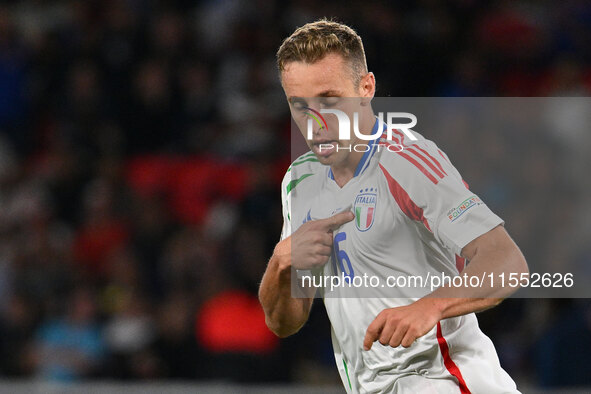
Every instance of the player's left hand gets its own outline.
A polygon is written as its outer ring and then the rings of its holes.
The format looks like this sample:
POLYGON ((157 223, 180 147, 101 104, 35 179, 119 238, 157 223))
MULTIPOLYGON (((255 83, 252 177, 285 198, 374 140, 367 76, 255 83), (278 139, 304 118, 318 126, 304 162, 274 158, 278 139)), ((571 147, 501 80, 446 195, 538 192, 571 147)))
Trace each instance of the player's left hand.
POLYGON ((434 299, 424 298, 406 306, 392 308, 386 309, 379 313, 367 329, 363 344, 365 350, 370 350, 375 341, 379 341, 382 345, 410 347, 415 340, 429 332, 442 318, 442 314, 436 304, 434 299))

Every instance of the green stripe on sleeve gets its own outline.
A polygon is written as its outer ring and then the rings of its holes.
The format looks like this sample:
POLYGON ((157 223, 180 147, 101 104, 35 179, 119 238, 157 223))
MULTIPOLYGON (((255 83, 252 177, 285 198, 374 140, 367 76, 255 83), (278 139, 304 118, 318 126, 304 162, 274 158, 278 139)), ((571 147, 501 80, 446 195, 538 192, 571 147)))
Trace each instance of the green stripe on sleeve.
POLYGON ((292 165, 292 167, 307 162, 318 162, 320 161, 316 158, 314 157, 310 157, 303 160, 296 162, 295 161, 292 165))
POLYGON ((312 174, 303 174, 300 178, 293 180, 287 185, 286 190, 286 194, 288 194, 302 181, 308 177, 314 175, 312 174))
POLYGON ((314 156, 314 154, 311 150, 310 152, 304 154, 295 159, 294 162, 295 162, 312 157, 314 156))

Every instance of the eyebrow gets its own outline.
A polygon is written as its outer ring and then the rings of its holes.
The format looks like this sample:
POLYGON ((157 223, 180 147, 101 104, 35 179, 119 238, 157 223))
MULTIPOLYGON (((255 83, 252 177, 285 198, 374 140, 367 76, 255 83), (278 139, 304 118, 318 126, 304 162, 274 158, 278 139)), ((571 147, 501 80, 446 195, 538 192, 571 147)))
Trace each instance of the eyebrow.
POLYGON ((319 97, 339 97, 342 95, 341 92, 334 90, 327 90, 322 92, 317 95, 319 97))
MULTIPOLYGON (((341 97, 342 93, 339 91, 328 89, 330 90, 326 90, 319 93, 315 96, 313 97, 341 97)), ((288 102, 293 103, 293 102, 299 100, 301 100, 305 97, 291 96, 293 97, 288 97, 288 102)))

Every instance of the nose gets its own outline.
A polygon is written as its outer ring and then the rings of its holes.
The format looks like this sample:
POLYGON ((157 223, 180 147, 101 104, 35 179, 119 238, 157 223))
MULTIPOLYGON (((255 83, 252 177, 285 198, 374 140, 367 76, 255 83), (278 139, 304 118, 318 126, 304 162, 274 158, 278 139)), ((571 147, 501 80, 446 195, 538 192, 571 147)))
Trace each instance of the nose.
POLYGON ((307 119, 308 126, 308 130, 312 130, 313 135, 317 137, 321 134, 321 132, 326 131, 326 126, 325 121, 323 117, 320 113, 320 109, 318 109, 311 107, 307 107, 307 113, 308 121, 307 119))
POLYGON ((314 121, 313 124, 313 130, 314 136, 319 136, 325 129, 324 125, 323 124, 321 120, 320 122, 314 121))
POLYGON ((308 140, 317 139, 320 137, 321 133, 325 128, 321 121, 317 122, 313 117, 309 116, 307 116, 306 125, 305 135, 308 140))

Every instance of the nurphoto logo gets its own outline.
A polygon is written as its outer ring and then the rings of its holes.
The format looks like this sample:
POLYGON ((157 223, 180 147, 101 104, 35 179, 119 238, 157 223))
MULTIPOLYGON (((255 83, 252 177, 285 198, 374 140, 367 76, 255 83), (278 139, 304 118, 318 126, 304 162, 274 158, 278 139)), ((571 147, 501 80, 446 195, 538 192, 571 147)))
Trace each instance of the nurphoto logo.
MULTIPOLYGON (((384 125, 386 130, 386 139, 393 142, 393 130, 398 130, 405 134, 408 138, 414 141, 418 139, 411 133, 411 128, 417 125, 417 119, 415 115, 407 112, 386 112, 386 122, 384 122, 384 112, 378 113, 378 121, 380 125, 377 129, 375 133, 367 135, 363 134, 359 131, 359 116, 358 112, 353 112, 353 133, 359 140, 368 141, 372 141, 380 139, 384 133, 384 125), (408 119, 407 123, 397 123, 393 121, 396 119, 408 119)), ((349 117, 345 112, 335 109, 327 109, 323 108, 318 111, 305 106, 306 113, 310 118, 307 123, 307 140, 313 139, 313 124, 314 120, 322 129, 328 130, 328 125, 322 114, 332 114, 336 116, 338 121, 339 135, 339 140, 351 140, 351 122, 349 117)), ((370 144, 356 144, 352 149, 358 152, 363 152, 371 149, 370 144)), ((319 145, 319 150, 335 148, 334 144, 329 143, 319 145)), ((387 147, 389 151, 391 147, 397 147, 399 151, 403 150, 403 146, 399 143, 395 142, 387 147)), ((337 150, 342 147, 336 146, 337 150)))

